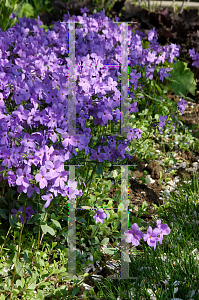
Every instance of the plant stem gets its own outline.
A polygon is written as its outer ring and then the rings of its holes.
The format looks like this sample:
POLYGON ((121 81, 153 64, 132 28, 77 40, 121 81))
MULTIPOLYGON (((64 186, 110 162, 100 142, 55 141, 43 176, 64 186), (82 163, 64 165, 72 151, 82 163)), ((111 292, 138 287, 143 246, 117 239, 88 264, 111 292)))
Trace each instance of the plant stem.
MULTIPOLYGON (((20 255, 20 251, 21 241, 22 233, 25 222, 25 216, 27 201, 29 199, 26 199, 25 204, 23 211, 23 213, 21 219, 24 217, 23 222, 21 226, 19 241, 19 245, 18 250, 16 262, 18 261, 20 255)), ((15 264, 14 266, 14 271, 12 280, 11 289, 11 294, 12 292, 14 281, 16 271, 15 264)))

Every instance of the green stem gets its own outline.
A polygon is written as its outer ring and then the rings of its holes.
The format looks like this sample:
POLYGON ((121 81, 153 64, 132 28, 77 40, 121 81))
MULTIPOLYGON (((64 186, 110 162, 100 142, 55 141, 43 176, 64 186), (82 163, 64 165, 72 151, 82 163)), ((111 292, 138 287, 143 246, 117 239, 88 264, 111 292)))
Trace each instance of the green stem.
MULTIPOLYGON (((25 216, 27 201, 29 199, 26 199, 25 204, 23 211, 22 217, 24 217, 23 224, 22 222, 20 233, 19 241, 19 245, 18 250, 17 257, 16 261, 18 261, 20 254, 21 241, 22 233, 25 222, 25 216)), ((14 271, 12 280, 11 289, 11 294, 12 292, 14 281, 16 270, 15 265, 14 267, 14 271)))
POLYGON ((0 258, 1 256, 1 252, 4 246, 6 240, 12 227, 11 225, 4 240, 4 242, 2 246, 1 245, 0 258))
POLYGON ((0 201, 0 203, 2 199, 4 194, 5 185, 7 180, 4 180, 3 187, 3 192, 1 196, 0 201))
POLYGON ((96 164, 92 172, 91 176, 87 182, 85 183, 87 187, 87 183, 90 181, 91 181, 89 186, 87 192, 86 196, 82 198, 83 194, 79 200, 80 201, 81 201, 87 197, 91 184, 94 174, 95 170, 97 166, 97 161, 96 164))

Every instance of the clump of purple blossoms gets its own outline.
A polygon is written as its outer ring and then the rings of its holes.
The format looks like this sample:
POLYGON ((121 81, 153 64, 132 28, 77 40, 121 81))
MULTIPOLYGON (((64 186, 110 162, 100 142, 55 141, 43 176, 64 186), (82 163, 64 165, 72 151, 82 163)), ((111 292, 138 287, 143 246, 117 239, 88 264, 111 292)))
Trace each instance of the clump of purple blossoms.
MULTIPOLYGON (((24 217, 23 213, 24 207, 20 207, 19 210, 13 209, 11 209, 11 214, 12 212, 13 217, 16 217, 17 213, 21 214, 20 215, 19 217, 18 215, 18 221, 22 223, 23 223, 24 219, 24 217)), ((35 212, 34 212, 31 206, 27 206, 26 208, 25 215, 25 223, 27 223, 27 222, 33 214, 37 213, 35 212)))
POLYGON ((182 114, 185 109, 185 106, 189 103, 185 102, 184 98, 183 100, 182 98, 181 101, 177 103, 179 111, 180 111, 182 114))
MULTIPOLYGON (((148 245, 154 247, 154 251, 156 248, 158 240, 162 245, 163 236, 166 235, 170 234, 170 229, 167 224, 161 224, 161 219, 157 220, 157 225, 155 229, 152 229, 151 225, 147 230, 147 234, 145 234, 140 231, 139 230, 139 226, 135 223, 131 226, 131 230, 125 231, 124 234, 128 237, 124 240, 128 243, 132 243, 134 246, 138 246, 142 238, 146 241, 148 245), (156 236, 160 235, 160 237, 156 236)), ((93 217, 95 219, 95 223, 101 222, 103 224, 105 219, 107 215, 101 207, 93 217)))
MULTIPOLYGON (((121 24, 115 23, 105 16, 105 10, 87 17, 85 9, 82 16, 75 16, 65 15, 64 22, 55 22, 53 30, 46 32, 38 26, 43 25, 38 15, 37 20, 28 19, 24 16, 19 22, 5 32, 0 31, 1 44, 0 81, 0 156, 1 166, 9 170, 0 175, 0 179, 8 180, 9 186, 18 186, 18 193, 24 192, 30 198, 34 192, 44 191, 47 202, 45 208, 49 205, 51 200, 59 194, 69 197, 71 186, 68 182, 68 173, 64 168, 64 163, 77 155, 76 147, 80 151, 84 150, 91 160, 99 159, 98 161, 110 160, 111 154, 113 163, 119 158, 121 160, 129 156, 125 152, 131 139, 137 139, 141 137, 142 130, 135 128, 127 128, 127 140, 119 141, 113 136, 107 137, 109 154, 105 145, 97 146, 93 150, 89 145, 91 137, 91 129, 86 127, 86 121, 92 115, 95 125, 107 126, 109 120, 115 123, 121 119, 120 104, 120 98, 121 94, 117 82, 118 75, 121 75, 116 65, 121 63, 121 46, 113 47, 117 42, 121 42, 121 24), (76 28, 76 63, 74 67, 78 83, 76 87, 76 94, 77 104, 76 109, 77 117, 76 122, 77 134, 83 136, 68 136, 70 118, 68 121, 68 88, 69 82, 68 73, 70 65, 68 35, 69 31, 68 24, 69 19, 75 22, 79 22, 83 28, 76 28), (31 170, 37 167, 37 172, 33 174, 31 170), (107 97, 107 93, 112 93, 111 99, 107 97), (98 99, 92 99, 96 94, 98 99), (102 34, 97 33, 102 30, 102 34), (115 146, 115 151, 111 145, 115 146)), ((166 58, 171 64, 175 56, 179 56, 179 46, 172 44, 163 48, 157 44, 157 35, 154 28, 149 33, 150 44, 148 50, 142 48, 143 33, 128 31, 129 49, 129 67, 149 68, 144 77, 152 78, 155 69, 152 64, 156 66, 166 58), (158 57, 161 52, 162 58, 158 57)), ((131 79, 135 88, 141 75, 134 70, 131 79)), ((81 196, 83 190, 73 189, 72 197, 81 196)), ((129 114, 136 110, 134 106, 130 106, 129 114)), ((162 78, 168 76, 162 72, 162 78)))

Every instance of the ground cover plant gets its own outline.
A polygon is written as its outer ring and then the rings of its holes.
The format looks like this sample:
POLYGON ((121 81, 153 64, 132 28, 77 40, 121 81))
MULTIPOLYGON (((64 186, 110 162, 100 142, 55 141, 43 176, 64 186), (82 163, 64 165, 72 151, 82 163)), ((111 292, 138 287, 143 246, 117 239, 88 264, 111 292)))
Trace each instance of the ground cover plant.
MULTIPOLYGON (((113 183, 105 178, 112 176, 121 190, 121 174, 115 170, 109 171, 115 162, 124 165, 136 155, 140 158, 155 161, 158 154, 149 152, 156 144, 163 145, 162 141, 166 136, 170 138, 169 146, 173 150, 176 139, 180 149, 198 151, 198 140, 179 120, 179 114, 183 112, 186 106, 185 95, 190 89, 190 77, 195 87, 190 92, 195 93, 196 87, 190 69, 183 76, 188 85, 179 90, 184 98, 177 104, 167 98, 169 87, 164 83, 170 78, 171 82, 178 78, 179 74, 175 67, 179 65, 179 61, 172 62, 178 55, 178 48, 175 44, 163 50, 157 46, 157 38, 155 30, 151 30, 148 37, 149 44, 141 43, 142 35, 130 33, 131 60, 129 65, 130 85, 129 111, 131 127, 125 141, 121 138, 115 138, 111 135, 119 131, 120 116, 118 99, 120 95, 117 83, 121 83, 121 73, 114 67, 107 69, 103 64, 121 63, 121 25, 108 23, 103 12, 94 15, 90 20, 94 27, 98 24, 99 37, 90 30, 88 35, 82 34, 82 27, 86 31, 89 19, 84 10, 82 19, 73 17, 74 21, 83 21, 76 30, 77 40, 83 47, 77 47, 77 84, 78 88, 77 125, 78 129, 86 133, 87 139, 78 139, 68 137, 67 102, 66 96, 70 93, 65 89, 69 62, 67 54, 68 40, 67 25, 56 22, 51 32, 39 28, 40 21, 21 19, 17 25, 1 35, 4 45, 1 82, 1 194, 1 297, 12 299, 46 299, 51 298, 74 299, 80 297, 79 287, 83 281, 92 280, 85 270, 90 262, 88 257, 91 253, 95 262, 105 266, 111 255, 103 261, 100 246, 109 242, 114 249, 119 242, 121 209, 119 193, 111 198, 106 196, 113 183), (95 207, 96 210, 76 211, 77 223, 76 231, 79 238, 77 245, 77 271, 78 277, 73 279, 75 285, 72 289, 67 284, 70 278, 67 272, 68 262, 67 253, 68 199, 76 197, 77 207, 95 207), (76 182, 68 180, 68 166, 62 165, 68 161, 71 164, 84 164, 77 169, 76 182), (88 80, 90 74, 88 66, 93 60, 98 63, 99 69, 92 68, 93 75, 91 85, 88 80), (97 52, 97 41, 104 45, 104 52, 97 52), (19 28, 23 33, 23 43, 20 39, 19 28), (111 26, 114 34, 104 29, 111 26), (98 81, 98 71, 104 82, 98 81), (111 50, 109 42, 112 37, 113 41, 111 50), (106 213, 101 219, 101 209, 106 213), (26 218, 21 217, 26 208, 26 218), (17 222, 17 210, 20 217, 17 222), (83 250, 87 254, 81 255, 83 250), (125 153, 126 148, 130 154, 125 153)), ((191 253, 197 246, 198 198, 197 174, 191 186, 187 183, 186 195, 180 194, 180 202, 170 201, 158 209, 160 216, 150 222, 144 222, 141 216, 147 212, 144 204, 140 210, 138 216, 129 215, 130 222, 129 231, 134 222, 145 233, 153 227, 155 236, 150 238, 141 234, 134 240, 132 236, 126 233, 133 245, 132 250, 130 276, 136 277, 140 266, 144 265, 154 270, 149 281, 147 271, 133 281, 138 285, 135 297, 150 297, 148 289, 156 283, 155 291, 157 299, 162 297, 170 299, 175 295, 182 296, 187 295, 190 289, 192 299, 197 299, 197 290, 198 262, 191 253), (168 261, 164 273, 160 260, 156 261, 162 253, 170 254, 174 252, 175 259, 180 259, 177 272, 173 273, 172 263, 168 261), (165 290, 161 285, 157 286, 158 275, 156 271, 156 266, 160 268, 163 282, 168 271, 171 279, 165 290), (155 227, 159 219, 164 224, 163 237, 155 227), (182 265, 182 254, 175 250, 176 235, 183 237, 177 241, 176 249, 184 249, 185 257, 182 265), (183 285, 178 290, 172 286, 176 279, 183 285), (185 224, 180 224, 177 215, 181 219, 185 209, 185 224), (189 249, 184 241, 191 241, 189 249), (143 287, 143 277, 147 277, 147 281, 143 287), (171 211, 176 217, 176 224, 175 217, 171 218, 171 211), (182 282, 188 276, 187 283, 182 282), (138 288, 139 281, 143 289, 138 288), (138 241, 142 236, 144 241, 138 241)), ((123 292, 132 288, 132 280, 123 281, 119 290, 114 289, 114 281, 111 288, 112 294, 108 295, 105 289, 82 292, 85 298, 126 297, 123 292)), ((190 55, 198 68, 198 55, 190 48, 190 55)), ((147 177, 141 177, 143 184, 149 184, 147 177)), ((118 251, 113 256, 118 262, 120 258, 118 251)), ((134 206, 129 204, 129 209, 133 210, 134 206)), ((64 17, 68 22, 69 16, 64 17)))

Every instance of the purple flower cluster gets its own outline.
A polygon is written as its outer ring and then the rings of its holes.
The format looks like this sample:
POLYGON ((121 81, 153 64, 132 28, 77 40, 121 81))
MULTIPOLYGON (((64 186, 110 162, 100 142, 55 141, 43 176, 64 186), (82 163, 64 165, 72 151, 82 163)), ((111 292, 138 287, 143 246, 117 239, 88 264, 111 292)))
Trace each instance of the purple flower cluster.
MULTIPOLYGON (((163 118, 163 116, 159 116, 160 121, 158 125, 159 126, 158 129, 159 130, 162 135, 163 133, 159 127, 164 128, 165 126, 165 121, 167 120, 167 116, 166 114, 163 118)), ((184 98, 183 100, 182 98, 181 101, 177 103, 178 109, 182 114, 185 109, 185 106, 189 103, 185 102, 184 98)), ((173 133, 175 129, 175 125, 172 125, 174 129, 172 131, 173 133)), ((153 123, 152 127, 153 126, 155 129, 156 125, 153 123)), ((156 121, 156 119, 153 120, 156 121)), ((167 122, 170 123, 170 121, 167 122)))
POLYGON ((190 57, 195 61, 192 63, 192 66, 197 66, 195 67, 199 68, 199 56, 198 51, 195 55, 195 49, 193 48, 194 49, 189 49, 189 53, 190 57))
POLYGON ((11 13, 10 18, 13 19, 17 16, 16 10, 15 13, 11 13))
POLYGON ((185 102, 185 100, 184 99, 180 99, 181 101, 177 103, 178 107, 178 109, 182 114, 185 109, 185 106, 189 103, 185 102))
MULTIPOLYGON (((25 207, 20 207, 18 211, 15 209, 11 209, 11 213, 14 215, 12 216, 16 218, 16 215, 19 213, 18 221, 22 223, 24 220, 24 215, 22 215, 24 208, 25 207)), ((27 222, 34 213, 37 213, 35 212, 34 212, 31 206, 27 206, 26 208, 25 215, 25 223, 27 223, 27 222)))
MULTIPOLYGON (((147 234, 143 234, 140 230, 139 232, 139 226, 135 223, 131 226, 131 230, 125 231, 124 234, 128 237, 124 240, 128 243, 132 243, 134 246, 138 246, 140 242, 139 242, 141 238, 143 238, 145 242, 146 241, 148 245, 154 247, 155 251, 158 240, 162 245, 163 235, 167 235, 170 234, 170 229, 167 224, 161 224, 161 219, 157 220, 157 226, 153 231, 151 225, 147 230, 147 234), (160 237, 159 238, 156 236, 160 235, 160 237)), ((95 223, 101 222, 103 224, 105 219, 107 215, 102 208, 100 208, 93 217, 95 221, 95 223)))
POLYGON ((157 220, 157 226, 154 230, 150 225, 149 228, 147 230, 147 234, 143 234, 140 230, 139 232, 139 226, 135 223, 131 226, 131 230, 125 231, 124 233, 127 237, 125 241, 128 243, 132 243, 133 245, 138 246, 139 244, 140 239, 143 238, 145 242, 146 241, 148 245, 154 247, 154 251, 156 248, 156 247, 158 240, 162 245, 163 235, 167 235, 170 234, 170 229, 167 224, 161 224, 161 219, 157 220), (160 237, 156 237, 159 235, 160 235, 160 237))
MULTIPOLYGON (((106 16, 104 11, 88 17, 85 11, 82 16, 73 16, 71 21, 80 23, 83 28, 76 28, 76 50, 77 58, 75 67, 77 81, 76 96, 77 102, 76 111, 78 116, 76 122, 77 134, 84 134, 82 137, 69 136, 67 132, 69 127, 68 112, 69 77, 68 72, 71 61, 68 56, 68 23, 70 15, 65 15, 64 22, 55 22, 53 30, 46 32, 38 26, 43 24, 38 17, 36 21, 25 18, 19 19, 19 23, 5 31, 0 30, 0 161, 5 170, 1 171, 0 180, 8 180, 9 186, 18 186, 17 192, 25 192, 30 199, 34 191, 39 194, 41 189, 47 194, 41 197, 47 201, 44 207, 48 207, 54 196, 60 195, 75 198, 82 195, 82 190, 77 190, 77 182, 68 181, 68 173, 64 168, 64 162, 78 155, 75 149, 86 151, 91 160, 101 161, 123 159, 130 156, 125 153, 132 138, 140 139, 142 131, 136 128, 126 128, 128 133, 125 141, 117 140, 112 136, 107 137, 108 146, 102 145, 96 149, 92 149, 88 146, 91 136, 91 129, 86 127, 85 122, 89 117, 94 116, 94 125, 107 126, 109 120, 115 123, 121 119, 120 106, 120 93, 117 87, 117 77, 122 74, 113 66, 121 63, 121 46, 114 47, 121 39, 121 25, 116 24, 106 16), (106 96, 109 92, 113 93, 111 100, 106 96), (94 103, 93 98, 96 94, 98 98, 94 103), (102 30, 102 34, 97 33, 102 30)), ((162 47, 157 44, 157 35, 154 29, 148 33, 151 43, 148 50, 142 48, 141 33, 129 31, 129 66, 144 68, 145 64, 151 70, 144 76, 150 78, 154 72, 156 66, 163 61, 163 57, 171 63, 175 56, 179 56, 179 46, 173 45, 162 47)), ((137 88, 137 81, 141 75, 132 69, 131 81, 137 88)), ((128 109, 129 113, 137 110, 135 103, 128 109)), ((161 73, 162 79, 167 74, 161 73)))

